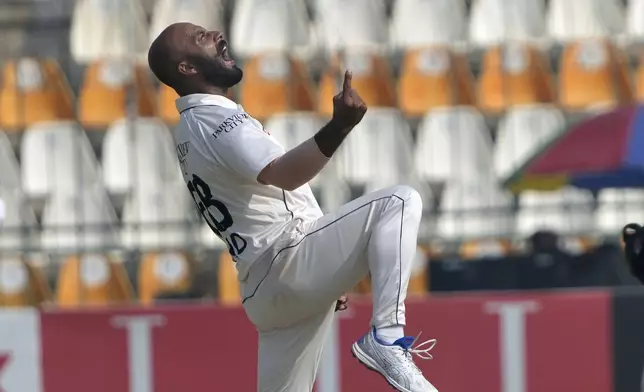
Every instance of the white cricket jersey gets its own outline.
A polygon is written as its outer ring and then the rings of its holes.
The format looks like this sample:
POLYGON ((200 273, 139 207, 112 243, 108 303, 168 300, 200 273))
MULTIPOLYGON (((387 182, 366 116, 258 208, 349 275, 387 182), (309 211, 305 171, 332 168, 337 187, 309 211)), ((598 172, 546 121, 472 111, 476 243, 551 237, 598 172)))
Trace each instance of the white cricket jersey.
POLYGON ((177 153, 184 179, 199 210, 213 232, 226 242, 240 274, 246 274, 251 264, 271 246, 293 219, 309 220, 319 218, 323 214, 309 186, 305 185, 294 191, 284 191, 276 187, 260 184, 257 180, 259 173, 273 160, 285 153, 284 149, 263 127, 260 122, 251 117, 241 106, 222 96, 205 94, 193 94, 177 99, 176 105, 181 115, 174 134, 177 153))

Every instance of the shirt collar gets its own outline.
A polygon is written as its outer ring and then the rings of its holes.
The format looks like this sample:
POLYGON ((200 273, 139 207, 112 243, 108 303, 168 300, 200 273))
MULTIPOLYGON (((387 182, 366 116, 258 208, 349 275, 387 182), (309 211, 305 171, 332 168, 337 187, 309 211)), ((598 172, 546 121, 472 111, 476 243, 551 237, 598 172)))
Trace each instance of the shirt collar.
POLYGON ((181 97, 176 100, 176 107, 180 113, 189 109, 201 106, 218 106, 230 109, 238 109, 238 105, 231 100, 221 95, 203 94, 193 94, 181 97))

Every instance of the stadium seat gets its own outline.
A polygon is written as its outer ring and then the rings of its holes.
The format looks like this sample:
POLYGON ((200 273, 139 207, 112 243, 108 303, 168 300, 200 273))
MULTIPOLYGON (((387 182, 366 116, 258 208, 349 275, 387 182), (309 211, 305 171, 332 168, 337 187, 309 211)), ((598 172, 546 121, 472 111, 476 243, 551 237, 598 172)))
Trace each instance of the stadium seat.
POLYGON ((560 63, 559 94, 560 103, 563 107, 570 110, 577 110, 584 109, 590 106, 602 104, 627 104, 633 101, 633 95, 630 85, 625 55, 609 42, 597 40, 586 40, 570 44, 565 49, 560 63))
POLYGON ((516 232, 520 235, 526 237, 540 230, 551 230, 561 235, 576 235, 580 233, 585 233, 593 229, 593 216, 592 212, 593 198, 590 192, 573 188, 564 188, 558 191, 547 192, 527 191, 520 194, 519 201, 519 209, 516 219, 516 232))
POLYGON ((627 28, 627 32, 630 39, 637 42, 641 42, 644 38, 644 0, 631 0, 628 2, 627 23, 626 21, 627 28))
POLYGON ((480 46, 496 46, 510 41, 519 42, 535 41, 543 38, 545 30, 545 0, 515 0, 508 2, 501 0, 475 0, 472 5, 469 31, 471 42, 480 46))
POLYGON ((639 58, 639 65, 636 71, 634 76, 635 92, 636 98, 638 102, 644 102, 644 55, 639 58))
POLYGON ((29 249, 38 248, 39 244, 38 230, 38 225, 34 211, 29 204, 25 196, 19 188, 5 188, 0 185, 0 200, 4 202, 5 210, 4 222, 0 228, 0 252, 21 251, 25 249, 29 249))
POLYGON ((418 135, 414 155, 416 171, 419 177, 424 181, 431 183, 442 183, 446 181, 473 181, 483 178, 491 178, 493 168, 492 151, 492 142, 490 134, 483 117, 476 109, 469 107, 454 107, 456 108, 434 109, 427 113, 421 122, 417 131, 418 135))
POLYGON ((222 0, 194 0, 190 1, 178 0, 160 0, 155 3, 152 15, 149 37, 150 43, 168 26, 174 23, 183 22, 189 22, 203 27, 209 30, 214 30, 225 31, 224 21, 224 9, 222 0))
MULTIPOLYGON (((281 114, 270 117, 265 124, 265 128, 287 151, 295 147, 313 137, 322 127, 324 123, 315 113, 305 112, 296 113, 281 114)), ((319 185, 321 177, 317 176, 309 183, 313 186, 319 185)))
POLYGON ((103 250, 117 245, 117 218, 106 191, 100 183, 81 188, 53 194, 45 205, 42 220, 43 229, 42 238, 42 246, 46 249, 57 252, 72 253, 88 250, 103 250))
POLYGON ((433 108, 463 105, 474 105, 475 99, 473 76, 470 70, 468 61, 465 56, 456 54, 443 46, 410 51, 404 55, 399 86, 399 106, 406 115, 418 117, 424 114, 433 108))
POLYGON ((19 188, 21 187, 19 162, 18 161, 10 140, 5 133, 0 130, 0 169, 0 188, 13 189, 19 188))
POLYGON ((407 292, 409 296, 421 296, 426 295, 429 289, 428 268, 428 253, 422 248, 417 246, 417 251, 412 266, 412 273, 410 278, 407 292))
POLYGON ((644 216, 644 191, 640 189, 605 189, 599 192, 598 199, 598 205, 595 211, 595 224, 600 233, 613 236, 619 236, 624 225, 629 222, 633 221, 634 217, 644 216))
POLYGON ((111 194, 122 196, 131 192, 136 188, 150 188, 157 187, 166 182, 176 182, 181 180, 181 174, 176 155, 173 139, 171 133, 163 123, 153 118, 138 118, 131 120, 118 120, 108 128, 102 146, 103 179, 106 187, 111 194))
POLYGON ((186 254, 175 252, 164 252, 160 253, 149 253, 144 255, 141 261, 138 277, 139 296, 141 303, 146 304, 152 303, 157 295, 167 292, 182 291, 189 289, 192 283, 193 269, 192 261, 186 254))
POLYGON ((157 113, 160 118, 166 123, 171 124, 177 124, 180 118, 180 115, 176 107, 176 101, 179 97, 177 93, 171 88, 161 83, 157 96, 157 113))
POLYGON ((58 274, 57 289, 57 304, 62 307, 93 306, 102 306, 110 304, 122 304, 131 302, 134 298, 133 290, 123 265, 102 254, 94 253, 88 253, 81 255, 73 255, 65 259, 58 274))
POLYGON ((390 42, 394 47, 405 51, 435 46, 448 46, 461 42, 465 39, 466 25, 466 14, 464 0, 440 0, 436 1, 416 0, 397 0, 393 6, 390 30, 390 42))
POLYGON ((549 35, 557 41, 566 42, 589 38, 607 37, 624 32, 625 23, 621 0, 551 0, 548 13, 546 17, 546 22, 549 35))
POLYGON ((41 199, 53 194, 63 192, 74 192, 82 187, 100 181, 98 163, 87 136, 78 126, 76 122, 55 122, 53 123, 40 123, 29 128, 25 132, 21 144, 21 162, 22 184, 25 194, 31 198, 41 199))
POLYGON ((17 257, 3 257, 0 261, 0 307, 14 307, 37 306, 51 299, 51 293, 43 274, 39 268, 31 265, 24 259, 17 257))
POLYGON ((381 49, 386 45, 388 38, 386 7, 385 0, 354 0, 350 1, 340 0, 316 0, 316 26, 322 49, 331 54, 346 50, 350 52, 357 50, 374 50, 381 49))
POLYGON ((106 60, 92 63, 86 71, 83 85, 80 92, 78 110, 80 122, 88 129, 100 129, 105 128, 115 121, 125 118, 130 114, 146 117, 154 116, 154 92, 147 73, 146 67, 134 64, 130 61, 114 60, 106 60), (135 110, 134 114, 130 110, 135 110))
POLYGON ((241 103, 245 110, 258 119, 265 119, 274 114, 292 111, 309 111, 314 109, 314 97, 312 83, 305 65, 300 61, 283 54, 277 53, 273 54, 266 54, 252 58, 244 67, 244 80, 241 86, 241 103))
POLYGON ((349 135, 341 147, 337 158, 338 172, 340 179, 357 186, 368 186, 372 182, 376 181, 380 184, 387 184, 392 185, 406 179, 412 170, 413 164, 411 157, 412 146, 411 132, 408 124, 400 112, 394 109, 370 109, 363 119, 349 135))
POLYGON ((0 126, 7 131, 16 131, 40 122, 72 119, 74 114, 72 93, 65 77, 55 60, 51 59, 39 60, 31 58, 24 58, 19 60, 6 63, 3 72, 3 79, 0 91, 0 126))
POLYGON ((303 55, 307 55, 311 49, 314 42, 311 38, 308 15, 304 3, 298 0, 267 1, 263 0, 237 0, 234 4, 234 12, 231 23, 231 47, 235 55, 246 57, 257 56, 265 53, 299 51, 303 55))
POLYGON ((486 177, 470 181, 451 181, 447 183, 441 199, 437 227, 437 233, 440 238, 448 240, 457 240, 461 238, 474 238, 507 236, 513 231, 512 199, 511 195, 497 188, 497 184, 486 177))
POLYGON ((511 107, 499 123, 494 151, 494 165, 497 178, 502 181, 506 179, 527 162, 547 143, 565 130, 566 122, 561 112, 553 106, 528 105, 511 107))
POLYGON ((490 49, 484 55, 482 75, 479 80, 478 91, 478 102, 481 110, 491 113, 497 113, 515 105, 554 102, 553 82, 547 60, 538 49, 520 44, 510 44, 490 49))
POLYGON ((115 58, 119 59, 132 58, 145 59, 148 46, 148 37, 146 16, 140 1, 122 0, 78 0, 73 11, 70 38, 70 50, 75 62, 83 64, 90 63, 107 58, 115 58))
POLYGON ((222 251, 218 264, 219 301, 225 305, 237 305, 241 304, 240 286, 239 284, 237 270, 230 254, 226 251, 222 251))
POLYGON ((488 239, 469 240, 465 241, 459 246, 458 253, 460 258, 464 260, 479 260, 485 258, 499 258, 508 255, 511 249, 511 245, 507 239, 486 238, 488 239))
POLYGON ((372 108, 379 107, 396 107, 396 96, 394 82, 386 59, 374 54, 356 51, 346 54, 341 58, 335 57, 323 75, 320 84, 318 98, 318 112, 329 117, 333 111, 332 98, 340 91, 344 76, 344 68, 353 71, 352 85, 358 92, 367 105, 372 108))
POLYGON ((135 188, 134 192, 126 199, 123 209, 123 224, 122 237, 123 245, 127 248, 141 248, 148 249, 184 247, 196 243, 192 233, 192 228, 196 211, 183 181, 165 183, 157 186, 135 188))

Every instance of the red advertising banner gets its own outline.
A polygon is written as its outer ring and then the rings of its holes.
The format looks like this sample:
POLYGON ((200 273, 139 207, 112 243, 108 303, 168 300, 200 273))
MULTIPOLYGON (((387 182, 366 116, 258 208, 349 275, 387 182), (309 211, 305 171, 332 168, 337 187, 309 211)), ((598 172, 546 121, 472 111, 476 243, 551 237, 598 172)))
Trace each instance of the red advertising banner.
POLYGON ((187 306, 144 310, 42 313, 42 356, 44 392, 169 392, 256 391, 256 372, 257 342, 256 331, 241 309, 220 309, 212 307, 187 306))
MULTIPOLYGON (((221 391, 256 392, 257 334, 241 308, 228 309, 211 306, 171 306, 171 307, 38 312, 34 310, 16 312, 0 311, 0 392, 204 392, 221 391)), ((421 340, 435 337, 438 341, 431 361, 417 361, 425 373, 440 391, 453 392, 609 392, 613 390, 610 299, 606 293, 575 293, 565 294, 460 296, 411 301, 408 306, 408 333, 423 331, 421 340)), ((379 375, 368 371, 351 356, 350 347, 352 342, 368 330, 371 311, 370 303, 353 300, 349 312, 338 320, 338 334, 331 334, 332 355, 323 359, 324 368, 318 379, 317 392, 387 392, 391 390, 379 375)))

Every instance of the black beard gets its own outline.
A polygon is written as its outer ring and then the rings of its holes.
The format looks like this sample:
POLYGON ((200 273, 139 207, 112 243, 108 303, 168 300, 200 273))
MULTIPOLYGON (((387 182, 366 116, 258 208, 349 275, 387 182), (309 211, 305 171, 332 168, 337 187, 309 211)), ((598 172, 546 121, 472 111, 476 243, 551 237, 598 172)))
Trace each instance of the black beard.
POLYGON ((243 71, 235 65, 231 68, 226 68, 219 66, 215 68, 211 68, 207 70, 204 74, 206 81, 218 87, 224 88, 226 89, 231 88, 240 83, 243 77, 243 71))
POLYGON ((231 68, 224 66, 220 59, 200 58, 195 58, 193 61, 199 72, 208 83, 215 86, 226 89, 233 87, 241 81, 243 76, 242 70, 236 66, 230 67, 231 68))

